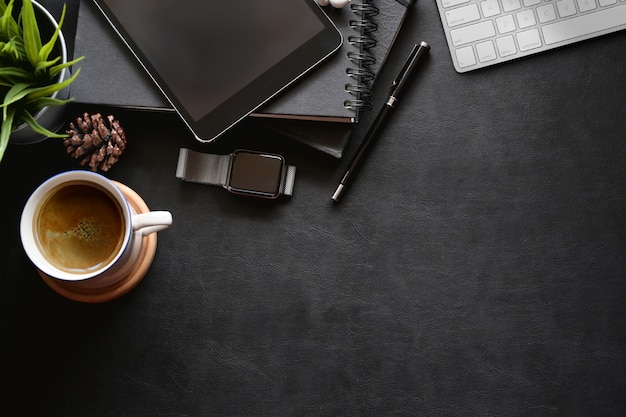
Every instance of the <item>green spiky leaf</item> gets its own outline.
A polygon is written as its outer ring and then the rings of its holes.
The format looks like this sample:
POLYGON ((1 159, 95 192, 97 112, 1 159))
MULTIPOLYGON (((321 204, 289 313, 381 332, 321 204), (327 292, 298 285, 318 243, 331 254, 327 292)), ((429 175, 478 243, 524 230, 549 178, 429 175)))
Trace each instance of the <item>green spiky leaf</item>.
POLYGON ((0 162, 4 154, 9 141, 15 115, 15 109, 10 108, 3 117, 3 120, 0 129, 0 162))
POLYGON ((47 129, 39 124, 35 118, 27 111, 23 111, 22 117, 24 121, 32 130, 41 135, 46 136, 52 138, 64 138, 68 136, 65 134, 58 134, 47 129))
POLYGON ((21 15, 24 44, 27 57, 33 67, 36 67, 39 60, 39 53, 42 47, 41 38, 33 6, 31 0, 23 0, 21 15))
POLYGON ((49 97, 45 97, 40 99, 35 103, 34 110, 39 110, 49 106, 58 106, 67 104, 71 102, 72 100, 71 98, 67 99, 60 99, 49 97))
POLYGON ((31 77, 31 73, 21 68, 11 67, 0 67, 0 79, 14 80, 14 83, 21 82, 18 80, 27 80, 31 77))
POLYGON ((65 18, 66 10, 66 6, 64 3, 63 7, 61 17, 55 30, 49 41, 44 45, 40 47, 38 59, 40 61, 44 61, 48 60, 48 58, 54 47, 59 37, 60 30, 63 24, 65 18))
POLYGON ((4 99, 0 107, 7 108, 11 105, 25 98, 28 94, 37 90, 36 88, 32 88, 32 84, 22 82, 14 84, 5 95, 4 99))
MULTIPOLYGON (((85 56, 81 56, 81 57, 74 59, 74 60, 63 63, 56 65, 50 69, 50 76, 53 77, 57 77, 61 72, 64 68, 68 68, 83 60, 85 56)), ((80 70, 79 68, 77 72, 80 70)))
POLYGON ((1 3, 2 7, 0 11, 3 14, 0 18, 0 32, 5 38, 7 40, 16 35, 19 34, 19 27, 12 14, 13 12, 14 0, 11 0, 8 5, 5 5, 4 1, 1 3))
POLYGON ((77 77, 80 72, 79 68, 70 78, 64 81, 54 84, 42 87, 34 88, 30 91, 23 97, 26 104, 29 104, 46 97, 48 97, 70 85, 77 77))

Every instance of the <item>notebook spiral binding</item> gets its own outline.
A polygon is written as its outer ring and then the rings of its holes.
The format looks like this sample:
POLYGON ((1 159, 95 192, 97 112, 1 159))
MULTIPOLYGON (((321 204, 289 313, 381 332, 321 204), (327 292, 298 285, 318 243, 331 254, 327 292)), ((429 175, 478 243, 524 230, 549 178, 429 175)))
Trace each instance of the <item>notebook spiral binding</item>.
POLYGON ((372 93, 371 84, 375 77, 375 72, 369 67, 375 64, 376 60, 375 56, 368 51, 375 47, 377 43, 373 33, 379 28, 372 18, 379 13, 379 9, 373 5, 372 0, 361 0, 363 1, 350 3, 350 10, 359 18, 350 20, 350 26, 355 30, 355 34, 347 38, 347 41, 356 48, 359 52, 354 51, 348 52, 347 57, 355 66, 346 70, 348 76, 357 81, 356 82, 346 84, 345 89, 354 96, 354 99, 349 99, 344 101, 344 106, 358 112, 368 110, 373 106, 370 100, 372 93))

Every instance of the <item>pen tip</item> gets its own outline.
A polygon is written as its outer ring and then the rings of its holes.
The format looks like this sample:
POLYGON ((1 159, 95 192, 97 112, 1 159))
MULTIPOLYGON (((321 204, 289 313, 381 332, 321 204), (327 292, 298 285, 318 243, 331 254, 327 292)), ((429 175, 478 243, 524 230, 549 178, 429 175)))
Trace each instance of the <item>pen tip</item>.
POLYGON ((344 189, 344 185, 343 184, 339 184, 339 185, 332 197, 331 197, 334 202, 338 202, 342 194, 344 189))

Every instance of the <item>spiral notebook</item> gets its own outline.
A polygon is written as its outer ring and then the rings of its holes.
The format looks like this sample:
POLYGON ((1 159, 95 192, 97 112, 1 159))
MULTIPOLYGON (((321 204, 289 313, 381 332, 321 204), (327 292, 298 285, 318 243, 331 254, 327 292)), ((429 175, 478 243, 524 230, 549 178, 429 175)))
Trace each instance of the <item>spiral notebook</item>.
MULTIPOLYGON (((344 43, 339 51, 315 70, 273 99, 270 103, 251 115, 251 119, 335 157, 340 157, 354 125, 358 122, 360 113, 370 107, 368 100, 379 70, 384 62, 413 0, 353 0, 345 9, 324 8, 344 37, 344 43)), ((172 110, 167 101, 92 3, 88 1, 80 4, 75 47, 75 56, 86 56, 81 63, 81 74, 73 84, 71 93, 76 103, 98 104, 148 110, 172 110)))
POLYGON ((378 71, 382 65, 404 18, 406 10, 412 1, 384 0, 353 0, 348 7, 341 9, 325 8, 326 12, 342 33, 344 40, 341 50, 322 66, 307 77, 306 81, 295 85, 284 94, 275 99, 254 115, 264 117, 294 118, 302 120, 312 120, 351 123, 358 121, 359 112, 370 107, 369 99, 378 71))

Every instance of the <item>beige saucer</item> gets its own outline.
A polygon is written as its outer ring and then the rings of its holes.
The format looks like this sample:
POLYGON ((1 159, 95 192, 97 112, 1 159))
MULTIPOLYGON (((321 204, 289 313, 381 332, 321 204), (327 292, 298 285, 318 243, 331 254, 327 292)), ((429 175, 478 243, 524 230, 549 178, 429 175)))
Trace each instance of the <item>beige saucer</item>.
MULTIPOLYGON (((147 272, 152 263, 156 252, 157 242, 157 233, 152 233, 143 237, 142 248, 139 256, 140 259, 127 276, 118 282, 107 287, 99 288, 82 288, 72 285, 71 282, 67 282, 53 278, 38 270, 38 272, 46 284, 56 292, 65 297, 79 302, 92 303, 99 303, 109 301, 119 297, 127 293, 139 284, 147 272)), ((132 208, 138 213, 142 213, 150 211, 143 199, 133 190, 125 185, 115 181, 112 181, 118 186, 125 196, 132 208)))

